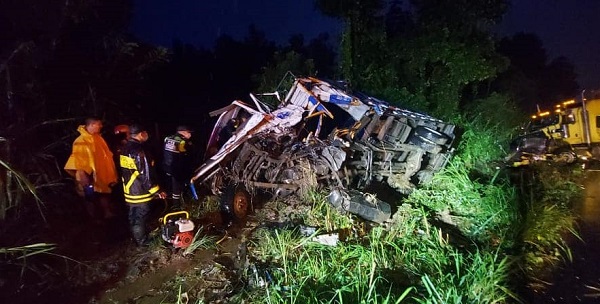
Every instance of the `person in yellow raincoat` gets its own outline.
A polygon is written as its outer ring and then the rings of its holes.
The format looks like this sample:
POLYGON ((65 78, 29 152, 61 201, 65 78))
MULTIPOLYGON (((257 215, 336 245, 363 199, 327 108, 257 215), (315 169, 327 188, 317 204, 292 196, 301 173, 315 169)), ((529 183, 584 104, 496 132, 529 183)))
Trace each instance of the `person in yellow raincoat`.
POLYGON ((85 125, 80 125, 77 130, 81 134, 75 140, 73 144, 72 153, 66 163, 64 169, 76 179, 78 188, 78 193, 84 197, 87 211, 90 216, 95 220, 112 218, 114 215, 114 206, 111 206, 110 198, 111 188, 117 181, 117 175, 112 153, 107 144, 100 134, 103 126, 102 121, 98 118, 92 117, 85 120, 85 125), (102 214, 98 215, 99 210, 102 214))

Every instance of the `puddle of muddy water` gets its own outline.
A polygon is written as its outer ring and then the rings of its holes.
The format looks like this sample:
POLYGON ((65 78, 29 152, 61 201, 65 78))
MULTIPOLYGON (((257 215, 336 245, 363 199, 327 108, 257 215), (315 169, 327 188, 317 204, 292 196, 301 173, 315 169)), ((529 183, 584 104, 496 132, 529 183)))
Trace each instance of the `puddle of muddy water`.
POLYGON ((170 280, 179 273, 183 272, 190 267, 192 261, 185 259, 177 259, 177 261, 173 261, 161 268, 151 273, 146 274, 132 281, 124 281, 121 285, 107 291, 101 295, 98 303, 159 303, 164 302, 169 295, 173 290, 164 290, 163 283, 170 280))
POLYGON ((579 218, 578 223, 578 230, 581 240, 572 236, 568 242, 573 258, 573 262, 562 266, 556 273, 553 280, 545 293, 536 293, 532 295, 529 303, 600 303, 600 171, 587 171, 584 186, 585 190, 583 198, 574 204, 574 211, 579 218))
MULTIPOLYGON (((106 286, 107 290, 96 296, 96 303, 134 303, 139 304, 162 303, 176 303, 180 292, 188 297, 192 303, 201 296, 209 299, 224 290, 229 290, 231 286, 228 276, 233 272, 235 255, 240 245, 239 237, 241 224, 230 227, 226 232, 214 225, 220 223, 220 216, 216 214, 210 214, 198 221, 202 224, 205 233, 210 234, 213 239, 220 242, 216 249, 197 249, 192 255, 184 257, 181 250, 172 252, 167 248, 161 248, 155 249, 168 256, 168 260, 150 271, 143 271, 138 275, 127 276, 112 286, 106 286)), ((148 255, 156 254, 149 251, 148 255)))

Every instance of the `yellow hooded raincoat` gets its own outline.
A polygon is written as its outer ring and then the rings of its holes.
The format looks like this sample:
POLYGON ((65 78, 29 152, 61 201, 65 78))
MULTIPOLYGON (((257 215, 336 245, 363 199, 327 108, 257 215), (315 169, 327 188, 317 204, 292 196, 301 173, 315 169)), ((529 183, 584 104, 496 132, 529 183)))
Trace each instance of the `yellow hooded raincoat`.
POLYGON ((111 152, 103 138, 98 134, 93 135, 87 132, 84 125, 78 126, 80 136, 74 140, 72 152, 64 168, 70 174, 74 177, 77 170, 83 170, 91 177, 94 183, 94 191, 102 193, 111 193, 110 185, 117 181, 116 169, 111 152))

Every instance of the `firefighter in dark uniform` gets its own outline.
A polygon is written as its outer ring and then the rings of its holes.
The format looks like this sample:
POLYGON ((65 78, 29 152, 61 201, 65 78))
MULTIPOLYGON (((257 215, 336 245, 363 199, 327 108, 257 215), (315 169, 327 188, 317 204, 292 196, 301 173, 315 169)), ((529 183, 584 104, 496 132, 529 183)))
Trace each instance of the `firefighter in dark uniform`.
POLYGON ((190 139, 193 131, 187 126, 179 126, 176 133, 165 138, 164 141, 164 151, 162 169, 166 175, 167 193, 167 201, 172 210, 177 210, 181 208, 181 204, 182 194, 185 184, 189 181, 191 173, 190 169, 192 166, 190 162, 190 150, 192 146, 190 139))
POLYGON ((130 137, 121 151, 119 161, 121 170, 125 201, 128 207, 128 217, 131 231, 134 239, 138 246, 142 246, 147 245, 147 237, 146 224, 150 211, 150 203, 155 197, 165 198, 166 194, 160 190, 156 177, 154 166, 154 162, 142 144, 148 140, 148 133, 142 126, 134 124, 130 126, 130 137))

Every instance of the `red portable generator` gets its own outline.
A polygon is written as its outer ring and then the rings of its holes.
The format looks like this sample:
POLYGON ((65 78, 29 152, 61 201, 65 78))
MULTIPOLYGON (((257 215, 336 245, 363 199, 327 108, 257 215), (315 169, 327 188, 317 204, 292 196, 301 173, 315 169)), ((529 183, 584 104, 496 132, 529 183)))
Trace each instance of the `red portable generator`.
POLYGON ((186 211, 176 211, 178 212, 167 213, 160 221, 162 228, 162 236, 163 240, 171 244, 175 248, 187 248, 192 243, 194 236, 194 223, 189 218, 189 213, 186 211))

